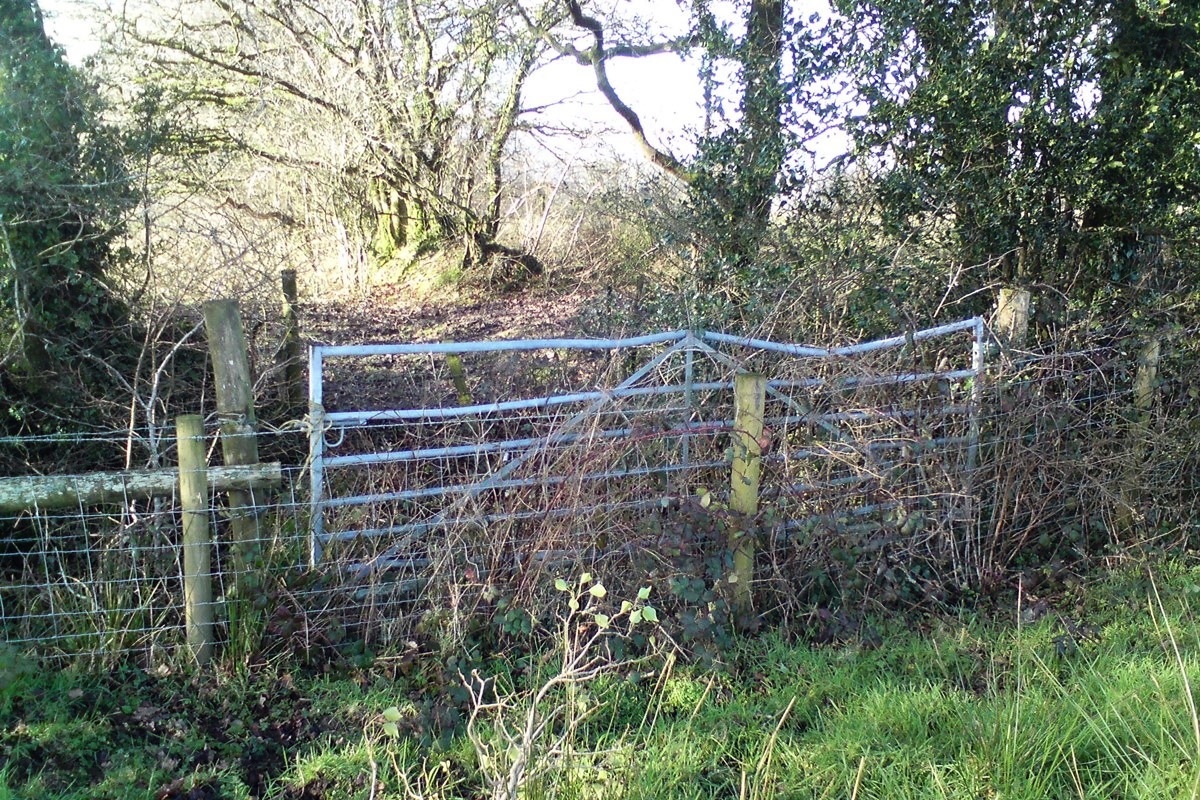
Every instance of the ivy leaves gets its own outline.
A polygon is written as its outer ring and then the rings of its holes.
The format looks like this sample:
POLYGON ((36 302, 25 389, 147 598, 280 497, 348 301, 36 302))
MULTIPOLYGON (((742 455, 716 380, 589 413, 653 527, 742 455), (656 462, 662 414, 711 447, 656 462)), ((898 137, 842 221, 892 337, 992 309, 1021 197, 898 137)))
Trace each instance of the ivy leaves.
POLYGON ((962 262, 986 268, 982 280, 1052 281, 1070 274, 1104 282, 1111 271, 1105 257, 1127 233, 1142 243, 1187 228, 1177 212, 1182 202, 1193 219, 1200 178, 1200 155, 1192 138, 1200 113, 1184 99, 1195 96, 1200 68, 1198 24, 1165 7, 1156 13, 1139 4, 1102 0, 1042 0, 1019 4, 980 0, 962 3, 919 0, 860 0, 843 4, 847 32, 861 43, 848 49, 844 66, 854 76, 867 110, 851 124, 860 150, 887 164, 881 184, 885 221, 896 229, 920 229, 942 219, 955 228, 962 262))

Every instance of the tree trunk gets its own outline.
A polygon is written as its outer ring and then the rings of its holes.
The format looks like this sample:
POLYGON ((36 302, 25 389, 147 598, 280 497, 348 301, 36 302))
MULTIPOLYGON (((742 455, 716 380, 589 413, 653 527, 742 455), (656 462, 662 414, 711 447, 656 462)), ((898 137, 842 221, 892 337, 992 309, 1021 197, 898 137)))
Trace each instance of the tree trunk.
POLYGON ((777 177, 784 158, 781 116, 783 91, 780 82, 782 61, 784 8, 783 0, 753 0, 748 13, 746 38, 743 54, 744 83, 743 114, 745 137, 744 167, 746 171, 739 212, 734 215, 740 234, 737 238, 737 251, 733 254, 738 261, 748 263, 756 259, 759 245, 768 225, 777 177))
POLYGON ((374 180, 371 187, 370 202, 375 218, 375 230, 371 246, 372 251, 378 259, 385 260, 396 254, 407 244, 409 220, 408 203, 397 188, 381 180, 374 180))

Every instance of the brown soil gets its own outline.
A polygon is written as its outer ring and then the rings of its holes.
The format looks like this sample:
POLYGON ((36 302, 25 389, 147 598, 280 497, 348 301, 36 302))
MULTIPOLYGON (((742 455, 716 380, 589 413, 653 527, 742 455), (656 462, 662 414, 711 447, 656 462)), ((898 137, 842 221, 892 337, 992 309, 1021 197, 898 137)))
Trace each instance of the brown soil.
MULTIPOLYGON (((417 298, 401 287, 375 287, 369 296, 344 298, 303 305, 301 312, 302 337, 310 342, 331 345, 486 341, 547 338, 610 338, 630 335, 631 302, 614 291, 565 291, 535 290, 497 295, 460 292, 434 298, 417 298)), ((384 359, 368 365, 361 362, 326 363, 324 405, 327 410, 413 408, 457 403, 453 388, 446 375, 424 374, 422 365, 384 359)), ((574 355, 579 364, 564 365, 552 355, 531 353, 498 358, 467 355, 463 359, 474 402, 489 402, 591 388, 591 379, 605 358, 602 354, 574 355), (532 375, 552 376, 537 385, 521 385, 532 375)))
POLYGON ((376 287, 369 296, 305 304, 302 319, 305 336, 311 341, 326 344, 344 344, 483 340, 575 336, 581 335, 581 320, 597 301, 595 294, 580 292, 569 293, 538 291, 487 297, 470 296, 416 300, 397 287, 376 287))

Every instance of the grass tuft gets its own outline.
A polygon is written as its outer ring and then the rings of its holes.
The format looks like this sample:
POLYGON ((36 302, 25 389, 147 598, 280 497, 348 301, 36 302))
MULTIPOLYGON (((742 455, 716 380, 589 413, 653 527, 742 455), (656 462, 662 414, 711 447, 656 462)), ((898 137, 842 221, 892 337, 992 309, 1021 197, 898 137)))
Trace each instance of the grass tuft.
POLYGON ((881 643, 820 646, 791 643, 778 634, 740 641, 720 667, 678 663, 672 658, 604 669, 540 695, 537 688, 556 675, 552 658, 533 668, 528 657, 497 661, 473 690, 490 712, 471 714, 470 693, 436 680, 442 667, 419 660, 400 678, 367 671, 325 674, 285 673, 280 664, 220 677, 23 670, 0 694, 0 800, 209 796, 324 800, 506 797, 592 800, 789 797, 894 800, 1043 800, 1047 798, 1200 798, 1200 725, 1193 693, 1200 667, 1200 628, 1190 606, 1200 569, 1175 563, 1157 574, 1125 573, 1091 584, 1067 613, 1007 624, 946 618, 909 632, 893 624, 881 643), (513 743, 554 757, 554 770, 531 768, 501 795, 492 770, 509 763, 513 743), (516 738, 516 720, 548 721, 542 741, 516 738), (539 711, 529 704, 541 696, 550 705, 539 711))

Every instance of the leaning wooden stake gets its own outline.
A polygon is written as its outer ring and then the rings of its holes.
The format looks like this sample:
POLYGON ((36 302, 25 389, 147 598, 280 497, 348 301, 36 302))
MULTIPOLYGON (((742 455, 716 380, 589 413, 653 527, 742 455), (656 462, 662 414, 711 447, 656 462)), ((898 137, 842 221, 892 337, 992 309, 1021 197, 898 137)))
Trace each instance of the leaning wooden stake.
POLYGON ((289 408, 298 407, 304 400, 304 384, 300 334, 297 310, 298 294, 296 271, 288 269, 281 272, 282 310, 282 320, 284 328, 284 336, 279 355, 283 378, 282 397, 289 408))
MULTIPOLYGON (((252 382, 245 337, 238 306, 234 300, 215 300, 204 304, 204 314, 215 381, 215 392, 220 424, 223 456, 226 465, 239 466, 259 463, 252 382)), ((234 490, 228 493, 237 596, 245 599, 255 588, 256 581, 250 572, 258 545, 261 539, 254 491, 234 490)))
POLYGON ((753 533, 753 518, 757 515, 761 466, 763 425, 767 382, 763 376, 754 374, 739 374, 735 380, 735 426, 731 480, 730 508, 737 516, 737 527, 730 531, 730 548, 733 554, 733 574, 735 581, 733 589, 734 608, 739 625, 744 626, 749 620, 752 609, 752 588, 755 554, 755 541, 753 533))
POLYGON ((182 510, 183 560, 183 579, 187 643, 199 666, 205 666, 211 658, 213 650, 213 617, 211 567, 211 542, 208 516, 209 494, 206 465, 206 451, 201 417, 197 415, 180 416, 176 422, 179 469, 179 494, 182 510))
POLYGON ((457 399, 460 406, 468 406, 473 404, 473 398, 467 380, 461 357, 457 354, 449 354, 446 358, 449 372, 457 395, 457 399))

